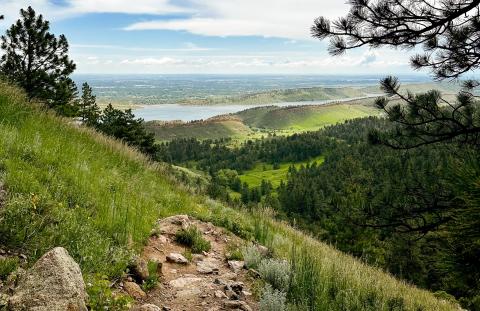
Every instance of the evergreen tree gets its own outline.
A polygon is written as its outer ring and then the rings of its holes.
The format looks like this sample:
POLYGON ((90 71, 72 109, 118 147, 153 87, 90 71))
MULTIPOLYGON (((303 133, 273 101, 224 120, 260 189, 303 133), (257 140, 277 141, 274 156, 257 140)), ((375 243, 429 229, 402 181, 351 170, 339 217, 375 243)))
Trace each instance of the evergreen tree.
MULTIPOLYGON (((312 28, 312 36, 321 39, 330 38, 330 46, 329 50, 332 55, 340 55, 351 49, 366 46, 373 48, 386 47, 409 49, 423 49, 423 53, 412 57, 411 64, 415 69, 429 68, 436 79, 440 80, 461 77, 464 73, 480 68, 480 50, 478 45, 480 12, 480 0, 442 0, 434 2, 427 0, 350 0, 351 7, 349 15, 332 22, 323 17, 317 19, 312 28)), ((389 104, 388 98, 380 98, 376 103, 398 127, 394 131, 387 133, 372 132, 370 138, 372 142, 385 144, 395 148, 404 149, 413 148, 423 145, 444 142, 458 142, 480 148, 480 115, 479 101, 475 98, 474 89, 480 85, 479 81, 466 81, 462 90, 455 101, 449 101, 438 92, 434 91, 417 96, 409 93, 401 94, 398 79, 391 77, 382 80, 382 87, 388 97, 401 98, 404 104, 389 104)))
POLYGON ((0 61, 0 70, 8 79, 24 88, 30 98, 35 98, 44 101, 50 108, 54 108, 58 113, 71 116, 75 114, 75 106, 71 103, 76 95, 76 88, 74 82, 69 76, 75 70, 76 66, 68 57, 68 43, 65 35, 60 35, 57 39, 49 30, 49 22, 43 19, 42 15, 37 16, 33 8, 29 7, 25 10, 20 10, 21 19, 11 26, 1 38, 1 49, 5 52, 0 61))
POLYGON ((80 116, 83 123, 90 126, 96 126, 98 123, 100 115, 100 110, 96 102, 96 96, 92 94, 92 89, 86 81, 82 86, 82 94, 81 98, 78 102, 79 110, 78 115, 80 116))
POLYGON ((153 157, 155 156, 158 150, 153 133, 148 133, 145 128, 143 120, 134 116, 131 109, 123 110, 115 109, 110 103, 104 110, 99 120, 97 127, 99 130, 111 136, 122 140, 129 145, 136 147, 142 152, 153 157))

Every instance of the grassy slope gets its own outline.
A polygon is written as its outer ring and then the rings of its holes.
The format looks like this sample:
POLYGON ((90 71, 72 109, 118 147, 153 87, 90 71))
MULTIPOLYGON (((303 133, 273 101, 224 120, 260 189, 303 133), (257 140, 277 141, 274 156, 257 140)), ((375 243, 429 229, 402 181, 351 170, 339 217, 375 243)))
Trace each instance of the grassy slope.
POLYGON ((295 107, 277 108, 257 109, 251 112, 247 111, 238 114, 244 121, 248 125, 253 127, 280 130, 292 130, 299 131, 316 130, 323 127, 350 119, 369 116, 378 113, 376 109, 372 107, 353 103, 347 104, 337 104, 321 106, 305 106, 295 107))
POLYGON ((267 180, 271 182, 274 187, 278 187, 281 181, 286 179, 290 166, 293 165, 297 168, 299 168, 303 165, 316 162, 317 164, 321 164, 324 160, 324 156, 320 156, 314 159, 297 163, 282 163, 279 168, 275 170, 271 164, 258 163, 252 170, 246 171, 238 177, 242 180, 240 181, 247 183, 251 187, 257 187, 261 185, 262 180, 267 180))
POLYGON ((162 141, 168 141, 177 138, 196 138, 201 140, 208 139, 217 139, 231 137, 234 139, 246 137, 253 132, 249 128, 239 120, 231 119, 233 120, 222 120, 202 121, 190 123, 179 123, 167 125, 161 125, 155 122, 147 122, 147 129, 155 133, 157 140, 162 141))
POLYGON ((106 273, 117 275, 127 265, 123 255, 128 249, 139 250, 158 217, 184 213, 216 223, 246 237, 253 236, 272 247, 277 255, 295 259, 297 275, 296 283, 299 291, 295 296, 298 303, 309 302, 315 310, 393 310, 392 306, 402 304, 404 310, 456 310, 455 306, 438 300, 431 294, 398 281, 378 269, 367 266, 325 244, 315 241, 283 224, 245 212, 235 211, 203 197, 191 194, 169 178, 167 172, 161 166, 153 165, 132 149, 87 129, 79 128, 25 104, 25 98, 18 90, 1 84, 0 89, 0 178, 8 194, 1 207, 0 228, 0 244, 21 249, 32 260, 39 257, 47 249, 60 245, 65 246, 80 264, 84 273, 106 273))

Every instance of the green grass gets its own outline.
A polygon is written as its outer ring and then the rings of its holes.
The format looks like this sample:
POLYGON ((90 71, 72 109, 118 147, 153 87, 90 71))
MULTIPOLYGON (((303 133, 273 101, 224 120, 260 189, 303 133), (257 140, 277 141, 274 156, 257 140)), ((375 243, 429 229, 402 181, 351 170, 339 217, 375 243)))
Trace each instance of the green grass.
POLYGON ((313 159, 301 162, 293 163, 281 163, 278 169, 273 169, 273 165, 270 164, 258 163, 253 169, 246 171, 241 175, 239 177, 241 181, 247 183, 251 187, 257 187, 261 185, 262 180, 267 180, 271 182, 274 187, 278 187, 282 180, 286 180, 287 175, 289 169, 292 165, 298 169, 303 165, 315 163, 320 164, 324 161, 324 156, 319 156, 313 159))
MULTIPOLYGON (((288 130, 294 132, 300 132, 317 130, 323 127, 345 121, 345 120, 364 117, 377 114, 379 113, 374 107, 356 103, 324 105, 308 106, 286 107, 285 108, 271 107, 263 109, 252 109, 238 114, 248 126, 259 128, 263 128, 273 130, 288 130)), ((358 102, 372 101, 366 99, 358 102)))
POLYGON ((142 155, 122 144, 44 112, 27 103, 25 96, 15 88, 0 83, 0 180, 5 184, 7 198, 0 210, 0 244, 10 249, 16 249, 27 255, 31 264, 46 251, 57 246, 64 246, 80 265, 87 282, 91 309, 101 309, 117 305, 111 310, 122 310, 128 303, 127 296, 112 300, 113 296, 109 287, 110 282, 103 276, 117 277, 126 269, 131 253, 139 252, 158 218, 178 214, 186 214, 224 227, 247 240, 254 237, 274 252, 276 256, 290 260, 295 277, 289 291, 288 300, 299 305, 309 305, 311 310, 392 310, 392 306, 401 306, 402 310, 458 310, 455 305, 437 299, 433 294, 402 282, 376 268, 368 266, 357 260, 303 234, 282 223, 273 220, 267 215, 260 215, 234 210, 202 196, 195 195, 170 177, 165 167, 149 163, 142 155))
POLYGON ((0 280, 6 280, 8 276, 18 268, 19 264, 19 260, 15 257, 16 258, 0 258, 0 280))
POLYGON ((210 251, 211 247, 210 242, 205 239, 202 234, 197 227, 193 226, 189 226, 188 228, 179 230, 175 235, 175 240, 179 243, 187 246, 191 248, 191 252, 195 254, 200 254, 205 251, 206 252, 210 251))
POLYGON ((160 141, 169 141, 178 138, 195 138, 200 140, 228 138, 243 140, 254 132, 238 119, 233 119, 231 120, 211 120, 188 123, 179 123, 165 124, 153 121, 146 123, 148 130, 154 133, 157 140, 160 141))

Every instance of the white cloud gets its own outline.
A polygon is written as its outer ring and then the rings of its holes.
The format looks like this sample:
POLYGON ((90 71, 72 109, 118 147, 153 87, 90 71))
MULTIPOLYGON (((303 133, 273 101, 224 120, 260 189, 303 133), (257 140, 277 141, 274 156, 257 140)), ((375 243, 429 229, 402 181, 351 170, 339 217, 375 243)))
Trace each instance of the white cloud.
POLYGON ((5 15, 5 20, 1 23, 5 25, 10 24, 19 17, 19 9, 31 6, 38 12, 42 14, 51 20, 56 19, 66 18, 78 15, 93 13, 112 13, 135 14, 164 15, 180 13, 187 13, 192 11, 187 7, 182 7, 171 4, 171 0, 77 0, 67 0, 62 4, 55 4, 50 0, 0 0, 0 10, 1 14, 5 15))
POLYGON ((184 44, 185 48, 156 48, 140 47, 136 47, 116 45, 109 45, 87 44, 72 44, 71 47, 75 49, 94 49, 115 50, 119 50, 137 52, 199 52, 204 51, 219 50, 217 49, 208 48, 204 47, 200 47, 192 43, 188 42, 184 44))
POLYGON ((183 61, 178 59, 167 57, 163 57, 161 58, 144 58, 129 60, 131 59, 126 59, 122 61, 121 60, 121 64, 134 65, 162 65, 160 66, 167 65, 174 65, 183 63, 183 61))
POLYGON ((190 18, 167 20, 155 20, 136 23, 127 26, 124 30, 170 30, 185 31, 195 34, 211 36, 252 36, 275 37, 294 39, 310 39, 310 28, 315 18, 321 15, 333 18, 345 15, 349 7, 341 1, 321 0, 261 0, 244 0, 240 3, 235 1, 215 0, 192 0, 193 5, 192 9, 196 13, 190 18))

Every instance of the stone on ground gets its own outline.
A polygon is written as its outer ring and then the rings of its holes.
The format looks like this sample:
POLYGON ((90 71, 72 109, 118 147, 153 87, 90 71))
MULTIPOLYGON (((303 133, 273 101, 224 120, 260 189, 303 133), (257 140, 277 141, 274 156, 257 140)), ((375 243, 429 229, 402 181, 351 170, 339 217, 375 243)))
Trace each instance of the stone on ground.
POLYGON ((188 264, 189 261, 182 255, 177 253, 170 253, 166 258, 168 262, 171 262, 179 264, 188 264))
POLYGON ((57 247, 43 255, 26 274, 19 279, 17 288, 15 289, 14 294, 9 300, 9 310, 14 311, 26 310, 43 311, 58 310, 81 311, 86 311, 87 309, 85 302, 87 298, 85 290, 85 286, 79 265, 70 257, 67 251, 63 248, 57 247))

